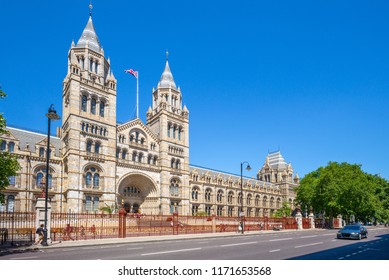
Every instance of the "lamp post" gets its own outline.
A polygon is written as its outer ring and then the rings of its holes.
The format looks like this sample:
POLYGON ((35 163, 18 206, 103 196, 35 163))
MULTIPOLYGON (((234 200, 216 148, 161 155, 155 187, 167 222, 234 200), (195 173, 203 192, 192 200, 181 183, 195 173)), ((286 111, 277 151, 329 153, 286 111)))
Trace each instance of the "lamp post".
POLYGON ((48 246, 47 240, 48 236, 47 223, 48 201, 49 173, 49 169, 50 149, 50 128, 51 120, 55 121, 56 120, 60 119, 60 117, 56 112, 54 109, 53 104, 52 104, 48 110, 48 113, 45 115, 48 119, 48 127, 47 140, 46 161, 46 170, 45 191, 45 206, 44 227, 44 236, 43 240, 41 244, 44 246, 48 246))
POLYGON ((246 170, 249 171, 251 170, 250 164, 246 161, 244 162, 242 162, 240 168, 241 174, 240 172, 241 178, 241 210, 239 214, 240 215, 241 223, 241 232, 243 235, 244 231, 244 219, 243 202, 243 169, 243 165, 246 164, 247 164, 246 170))

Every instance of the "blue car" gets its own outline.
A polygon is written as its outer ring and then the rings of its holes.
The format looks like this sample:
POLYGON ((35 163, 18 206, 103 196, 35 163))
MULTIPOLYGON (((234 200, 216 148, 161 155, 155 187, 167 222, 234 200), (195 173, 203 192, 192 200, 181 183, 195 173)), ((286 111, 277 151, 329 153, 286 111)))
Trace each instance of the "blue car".
POLYGON ((364 226, 360 225, 347 225, 337 232, 337 238, 340 239, 358 239, 367 238, 368 232, 366 228, 364 226))

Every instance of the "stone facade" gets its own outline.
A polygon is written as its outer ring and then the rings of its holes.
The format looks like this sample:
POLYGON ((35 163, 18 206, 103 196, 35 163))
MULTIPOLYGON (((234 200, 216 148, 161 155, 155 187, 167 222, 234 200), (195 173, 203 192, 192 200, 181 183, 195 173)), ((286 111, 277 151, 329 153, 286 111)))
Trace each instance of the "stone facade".
POLYGON ((10 135, 1 135, 1 150, 16 154, 22 168, 16 177, 10 178, 11 185, 4 191, 6 198, 5 205, 0 206, 0 211, 32 211, 46 182, 49 188, 49 197, 53 212, 97 212, 103 207, 116 208, 121 205, 128 211, 149 214, 168 214, 176 211, 181 214, 190 215, 202 212, 225 216, 237 216, 242 210, 246 216, 261 216, 270 215, 285 202, 294 207, 295 190, 299 182, 298 175, 294 176, 292 166, 286 163, 279 151, 269 154, 255 179, 243 178, 243 198, 240 192, 241 188, 241 176, 190 165, 189 160, 189 111, 183 103, 183 97, 180 88, 176 86, 168 61, 157 86, 152 93, 152 104, 146 113, 146 124, 138 118, 123 124, 116 124, 116 80, 112 72, 110 60, 106 59, 90 17, 77 44, 72 43, 68 53, 68 72, 63 82, 62 125, 57 131, 57 137, 51 137, 49 179, 45 177, 47 135, 8 127, 10 135))

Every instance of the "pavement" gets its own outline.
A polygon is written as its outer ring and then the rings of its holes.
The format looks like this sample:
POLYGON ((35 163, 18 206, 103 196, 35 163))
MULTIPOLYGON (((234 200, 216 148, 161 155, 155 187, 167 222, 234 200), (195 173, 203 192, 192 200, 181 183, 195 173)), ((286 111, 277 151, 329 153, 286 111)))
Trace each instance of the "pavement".
MULTIPOLYGON (((92 239, 80 240, 58 241, 52 242, 48 241, 48 246, 38 245, 22 245, 14 245, 8 244, 0 246, 0 255, 10 254, 15 253, 45 249, 64 248, 71 247, 90 246, 116 244, 124 244, 148 242, 157 242, 169 240, 201 239, 208 238, 216 238, 221 237, 238 236, 243 234, 240 232, 218 232, 216 233, 204 233, 192 234, 170 235, 148 236, 131 237, 121 238, 92 239)), ((298 230, 287 230, 277 231, 269 230, 267 231, 248 231, 244 232, 244 235, 258 235, 274 233, 285 232, 294 232, 298 230)), ((314 229, 304 229, 304 231, 309 230, 316 230, 314 229)))

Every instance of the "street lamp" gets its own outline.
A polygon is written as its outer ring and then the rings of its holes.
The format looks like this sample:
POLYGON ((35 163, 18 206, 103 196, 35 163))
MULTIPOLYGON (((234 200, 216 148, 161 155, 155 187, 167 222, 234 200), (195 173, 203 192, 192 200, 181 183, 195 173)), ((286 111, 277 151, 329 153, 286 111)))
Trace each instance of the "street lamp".
POLYGON ((55 121, 60 119, 60 117, 56 112, 54 109, 53 104, 52 104, 48 110, 48 114, 47 112, 46 116, 48 119, 48 130, 47 137, 46 164, 46 170, 45 191, 45 206, 44 227, 44 236, 43 240, 41 244, 44 246, 48 246, 47 239, 48 230, 47 229, 47 222, 48 202, 48 194, 49 174, 49 169, 50 149, 50 128, 51 120, 55 121))
POLYGON ((243 202, 243 169, 243 165, 246 164, 247 164, 246 170, 249 171, 251 170, 250 164, 246 161, 244 162, 242 162, 240 168, 241 166, 241 174, 240 172, 241 178, 241 210, 239 214, 241 219, 241 232, 243 235, 244 231, 244 219, 243 202))

